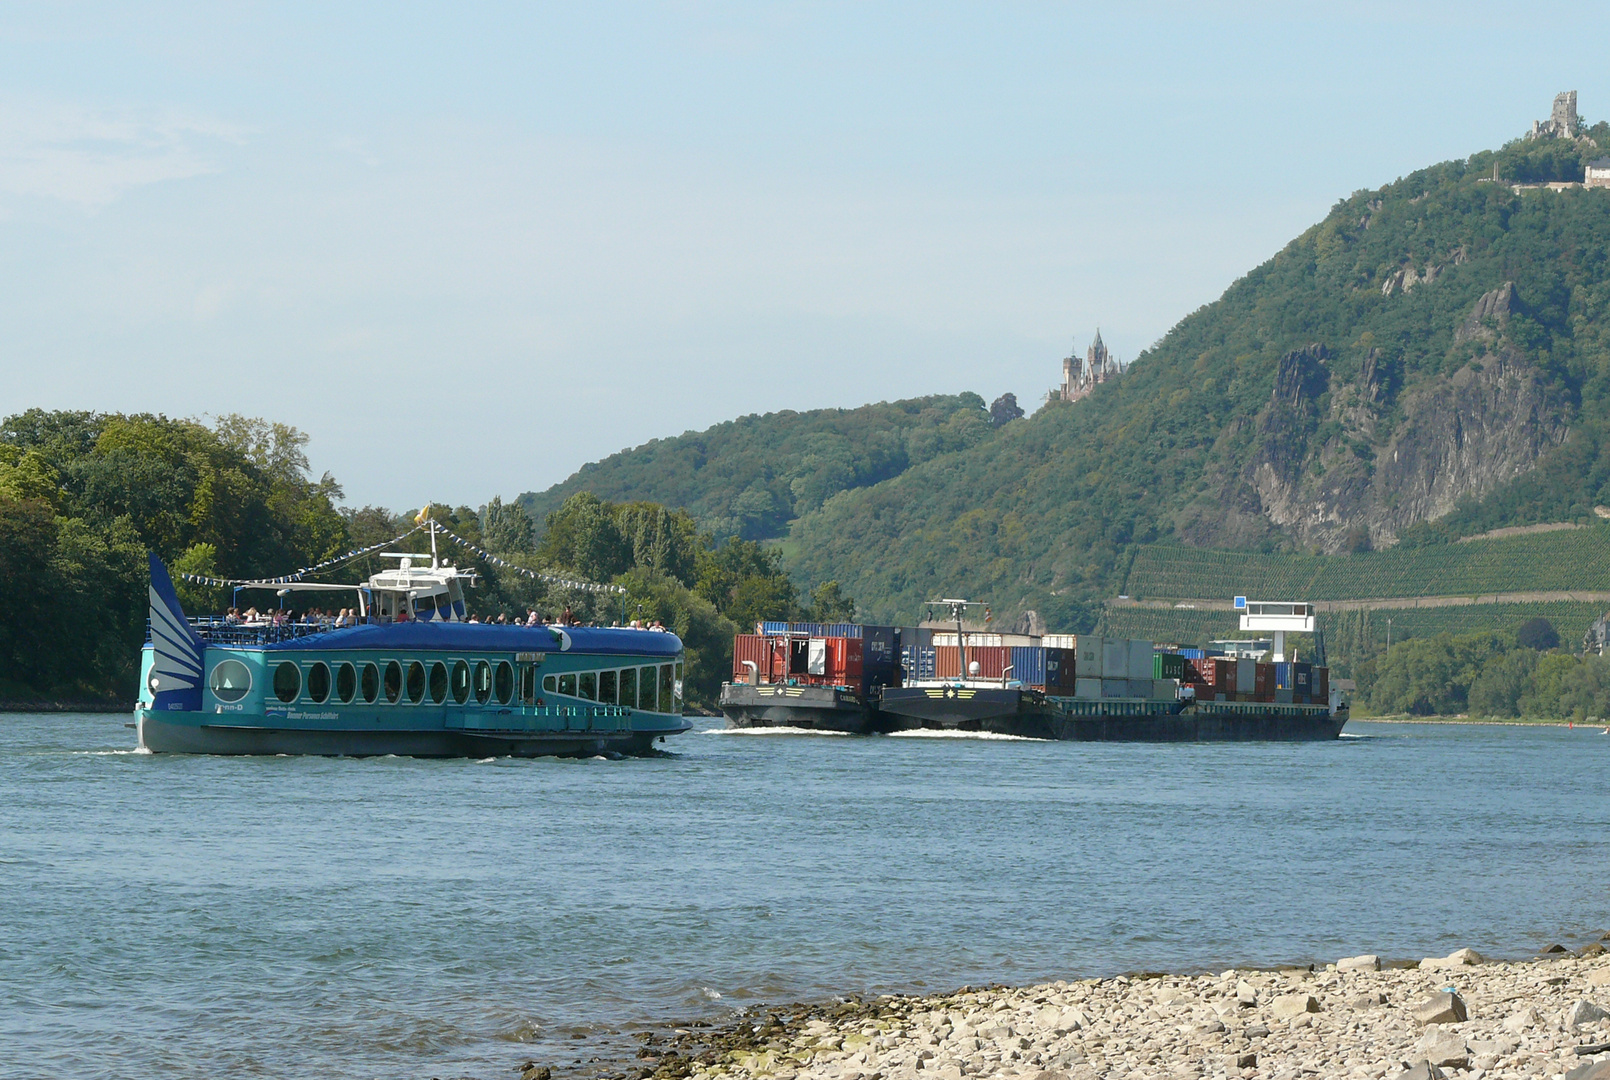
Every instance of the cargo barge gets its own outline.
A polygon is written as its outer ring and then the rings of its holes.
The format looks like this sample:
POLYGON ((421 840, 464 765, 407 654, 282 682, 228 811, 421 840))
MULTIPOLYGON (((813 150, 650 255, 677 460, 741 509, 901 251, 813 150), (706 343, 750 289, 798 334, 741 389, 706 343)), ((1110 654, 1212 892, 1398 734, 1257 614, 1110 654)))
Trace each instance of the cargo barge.
POLYGON ((898 628, 848 624, 762 623, 757 634, 736 636, 734 644, 734 680, 723 685, 719 705, 731 728, 770 728, 783 727, 862 734, 891 731, 890 719, 875 707, 883 687, 900 681, 898 628))
POLYGON ((1098 741, 1306 741, 1338 738, 1348 718, 1346 703, 1330 687, 1327 667, 1302 663, 1266 663, 1193 649, 1161 649, 1149 641, 1082 635, 1050 635, 1040 638, 965 631, 958 616, 965 602, 947 602, 958 617, 955 633, 918 628, 768 623, 735 642, 734 681, 723 686, 722 709, 732 727, 794 727, 866 733, 927 729, 983 732, 1047 740, 1098 741), (891 647, 899 663, 879 666, 876 677, 867 676, 866 651, 834 643, 850 634, 891 647))

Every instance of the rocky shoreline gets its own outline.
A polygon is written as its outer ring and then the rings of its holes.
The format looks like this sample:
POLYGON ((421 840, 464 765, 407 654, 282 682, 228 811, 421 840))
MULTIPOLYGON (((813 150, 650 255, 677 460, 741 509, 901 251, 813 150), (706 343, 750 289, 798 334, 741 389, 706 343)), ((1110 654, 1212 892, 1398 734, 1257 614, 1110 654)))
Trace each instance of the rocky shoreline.
MULTIPOLYGON (((1467 948, 1445 957, 1385 966, 1375 956, 1353 957, 1317 969, 1231 970, 1218 974, 1125 976, 1022 987, 965 988, 951 995, 895 996, 744 1010, 734 1023, 639 1033, 636 1065, 595 1074, 625 1080, 965 1080, 976 1077, 1022 1077, 1028 1080, 1094 1080, 1099 1077, 1301 1080, 1308 1076, 1387 1080, 1526 1080, 1610 1080, 1610 933, 1575 954, 1560 947, 1529 962, 1488 962, 1467 948)), ((550 1080, 554 1071, 531 1061, 519 1070, 522 1080, 550 1080)))

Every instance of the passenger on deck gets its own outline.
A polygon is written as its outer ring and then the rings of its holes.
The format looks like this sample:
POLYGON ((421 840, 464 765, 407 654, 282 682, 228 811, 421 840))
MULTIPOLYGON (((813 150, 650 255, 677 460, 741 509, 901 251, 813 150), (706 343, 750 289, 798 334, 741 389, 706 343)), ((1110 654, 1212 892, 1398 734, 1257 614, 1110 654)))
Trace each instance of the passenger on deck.
POLYGON ((566 626, 575 625, 575 617, 571 607, 567 605, 562 614, 560 620, 560 624, 566 626))

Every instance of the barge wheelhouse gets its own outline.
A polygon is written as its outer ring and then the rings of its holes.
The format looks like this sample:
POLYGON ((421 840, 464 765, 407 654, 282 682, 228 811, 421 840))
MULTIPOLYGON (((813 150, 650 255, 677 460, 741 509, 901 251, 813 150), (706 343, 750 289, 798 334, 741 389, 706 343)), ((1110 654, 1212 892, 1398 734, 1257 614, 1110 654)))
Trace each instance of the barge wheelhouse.
POLYGON ((374 575, 359 590, 362 613, 355 626, 245 625, 186 618, 163 563, 151 556, 150 629, 142 657, 140 698, 135 713, 140 746, 158 753, 456 756, 534 756, 648 752, 655 741, 692 728, 682 715, 683 646, 675 634, 652 630, 465 622, 461 574, 452 567, 413 568, 405 556, 399 570, 374 575))

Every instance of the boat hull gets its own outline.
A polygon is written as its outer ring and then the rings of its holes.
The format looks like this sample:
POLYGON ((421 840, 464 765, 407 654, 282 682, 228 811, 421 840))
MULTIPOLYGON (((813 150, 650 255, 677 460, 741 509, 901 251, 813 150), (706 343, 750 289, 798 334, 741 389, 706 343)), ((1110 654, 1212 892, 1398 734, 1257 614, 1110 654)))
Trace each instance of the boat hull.
POLYGON ((273 726, 266 717, 263 724, 243 723, 244 717, 227 717, 229 723, 173 722, 156 713, 143 710, 136 713, 140 746, 155 753, 238 755, 394 756, 429 757, 495 757, 592 756, 602 754, 644 755, 650 753, 656 740, 691 729, 691 723, 678 719, 658 730, 576 731, 524 731, 511 729, 383 728, 368 730, 349 728, 273 726))
POLYGON ((1192 702, 1148 699, 1106 699, 1101 701, 1049 697, 1023 689, 944 686, 884 689, 878 709, 919 727, 983 732, 1037 739, 1073 741, 1191 742, 1246 741, 1316 741, 1338 739, 1347 719, 1346 712, 1333 713, 1325 707, 1245 703, 1192 702))
POLYGON ((729 684, 723 687, 719 706, 731 728, 785 727, 862 734, 890 730, 889 726, 872 706, 859 696, 836 687, 729 684))

